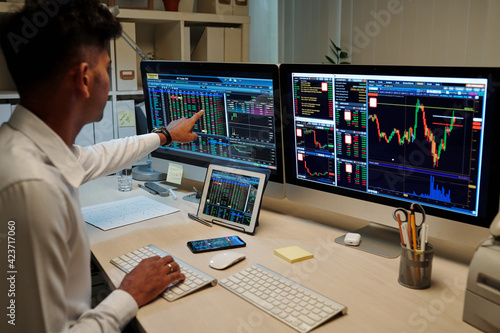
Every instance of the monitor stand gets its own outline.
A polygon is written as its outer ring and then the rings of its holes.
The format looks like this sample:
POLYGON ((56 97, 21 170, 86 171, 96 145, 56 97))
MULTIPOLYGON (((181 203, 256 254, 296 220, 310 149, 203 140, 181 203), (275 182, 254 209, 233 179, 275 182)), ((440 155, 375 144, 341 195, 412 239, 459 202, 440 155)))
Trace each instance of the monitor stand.
POLYGON ((149 154, 145 165, 134 166, 132 170, 132 177, 134 180, 145 181, 164 181, 167 175, 164 173, 155 171, 152 166, 151 156, 149 154))
POLYGON ((398 229, 372 222, 371 221, 368 225, 353 232, 361 234, 361 243, 357 246, 352 246, 344 244, 344 239, 345 235, 339 237, 335 239, 336 243, 348 246, 367 252, 388 258, 397 258, 401 252, 401 241, 399 231, 398 229))

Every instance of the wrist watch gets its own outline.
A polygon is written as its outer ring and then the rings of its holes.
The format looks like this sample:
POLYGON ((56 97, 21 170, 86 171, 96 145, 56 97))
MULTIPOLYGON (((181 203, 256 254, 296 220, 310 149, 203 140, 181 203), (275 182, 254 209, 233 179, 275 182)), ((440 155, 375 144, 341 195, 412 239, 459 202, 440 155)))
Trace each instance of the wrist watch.
POLYGON ((167 127, 155 127, 157 128, 153 128, 152 133, 161 133, 165 135, 166 139, 166 143, 161 146, 165 147, 169 145, 172 143, 172 139, 170 134, 166 128, 167 127))

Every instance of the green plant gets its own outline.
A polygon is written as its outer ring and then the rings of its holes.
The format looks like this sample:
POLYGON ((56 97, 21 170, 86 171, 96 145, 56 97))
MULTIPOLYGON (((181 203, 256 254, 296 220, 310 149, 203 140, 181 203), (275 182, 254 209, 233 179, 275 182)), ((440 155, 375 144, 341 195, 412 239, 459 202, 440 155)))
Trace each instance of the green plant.
POLYGON ((325 55, 325 56, 330 63, 335 64, 349 64, 351 63, 344 61, 340 61, 349 57, 348 53, 344 51, 339 47, 330 39, 331 44, 330 49, 333 52, 334 58, 330 57, 331 56, 325 55))

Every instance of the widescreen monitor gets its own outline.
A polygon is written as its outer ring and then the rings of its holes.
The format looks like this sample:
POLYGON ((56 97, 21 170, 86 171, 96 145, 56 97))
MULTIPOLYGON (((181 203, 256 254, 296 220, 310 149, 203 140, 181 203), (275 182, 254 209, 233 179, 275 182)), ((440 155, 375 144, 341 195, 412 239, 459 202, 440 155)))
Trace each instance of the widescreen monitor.
POLYGON ((218 63, 203 62, 142 61, 141 69, 148 125, 149 129, 159 126, 167 126, 171 121, 183 117, 190 117, 196 112, 204 108, 205 112, 193 129, 198 135, 198 139, 190 143, 174 143, 167 147, 161 147, 152 153, 154 170, 168 172, 169 161, 183 165, 184 177, 203 182, 208 164, 215 164, 246 167, 268 172, 270 176, 265 195, 277 198, 284 198, 283 179, 283 160, 281 142, 281 122, 278 66, 268 64, 218 63))
POLYGON ((396 227, 398 223, 391 217, 395 207, 409 208, 412 201, 424 206, 429 222, 456 221, 487 227, 498 211, 499 200, 498 155, 499 140, 498 129, 498 93, 500 78, 498 69, 475 68, 329 65, 283 64, 280 68, 283 110, 286 192, 288 199, 362 219, 396 227))

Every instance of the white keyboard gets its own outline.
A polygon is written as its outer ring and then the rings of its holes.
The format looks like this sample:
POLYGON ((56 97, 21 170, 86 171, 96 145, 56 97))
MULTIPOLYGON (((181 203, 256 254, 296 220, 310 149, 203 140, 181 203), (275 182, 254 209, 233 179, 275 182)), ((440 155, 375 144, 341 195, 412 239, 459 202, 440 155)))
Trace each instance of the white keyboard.
POLYGON ((332 300, 260 265, 256 264, 219 281, 220 285, 256 306, 300 332, 308 332, 334 317, 338 315, 347 313, 347 307, 332 300))
MULTIPOLYGON (((194 267, 172 256, 179 265, 182 273, 186 276, 185 280, 178 283, 169 285, 162 295, 167 301, 173 301, 209 285, 214 286, 217 284, 217 280, 194 267)), ((165 257, 169 254, 153 245, 149 245, 144 247, 117 257, 111 260, 112 263, 126 273, 128 273, 141 261, 146 258, 156 256, 165 257)))

